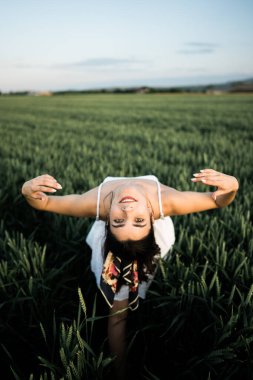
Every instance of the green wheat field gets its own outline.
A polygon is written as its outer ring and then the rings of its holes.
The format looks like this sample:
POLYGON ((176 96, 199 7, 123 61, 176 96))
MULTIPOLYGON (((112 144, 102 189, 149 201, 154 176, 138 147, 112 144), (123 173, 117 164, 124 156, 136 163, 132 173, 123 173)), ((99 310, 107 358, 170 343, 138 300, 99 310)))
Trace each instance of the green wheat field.
POLYGON ((0 361, 0 376, 2 380, 77 380, 112 379, 113 358, 109 352, 106 327, 108 310, 96 288, 95 279, 90 269, 91 251, 84 241, 93 220, 56 215, 32 209, 20 194, 21 185, 27 180, 45 173, 53 175, 64 187, 59 194, 82 193, 97 185, 107 176, 132 176, 154 174, 163 183, 180 190, 213 191, 204 185, 191 183, 192 174, 204 168, 211 168, 237 177, 241 187, 234 202, 226 208, 182 216, 172 217, 175 228, 176 241, 168 259, 162 262, 146 299, 137 311, 129 313, 128 328, 128 364, 133 379, 166 380, 248 380, 253 378, 253 230, 252 226, 253 202, 253 95, 247 95, 119 95, 100 95, 44 96, 0 96, 0 361))

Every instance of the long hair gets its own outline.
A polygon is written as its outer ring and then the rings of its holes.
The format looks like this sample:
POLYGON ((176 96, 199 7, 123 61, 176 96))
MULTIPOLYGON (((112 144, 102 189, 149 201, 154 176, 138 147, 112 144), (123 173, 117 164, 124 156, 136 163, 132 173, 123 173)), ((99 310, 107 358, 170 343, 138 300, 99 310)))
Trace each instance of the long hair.
POLYGON ((110 229, 109 223, 106 224, 106 237, 104 245, 104 257, 105 259, 109 251, 118 256, 123 260, 137 260, 139 282, 147 280, 147 274, 153 272, 155 267, 154 260, 154 256, 160 254, 160 248, 156 243, 152 221, 151 222, 151 227, 148 234, 143 238, 139 240, 135 240, 127 239, 129 240, 120 241, 114 236, 110 229))

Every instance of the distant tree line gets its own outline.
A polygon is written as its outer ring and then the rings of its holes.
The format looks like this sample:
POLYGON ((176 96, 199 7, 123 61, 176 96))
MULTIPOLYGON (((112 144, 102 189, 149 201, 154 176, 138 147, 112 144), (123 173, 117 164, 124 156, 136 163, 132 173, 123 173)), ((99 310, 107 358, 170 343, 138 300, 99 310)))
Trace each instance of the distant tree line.
POLYGON ((199 85, 191 86, 157 87, 140 86, 138 87, 123 87, 103 88, 97 89, 77 90, 49 91, 12 91, 8 93, 4 93, 0 91, 0 95, 21 96, 27 95, 34 96, 40 96, 63 95, 97 94, 144 94, 167 93, 177 94, 184 93, 205 93, 209 94, 228 93, 236 93, 245 92, 249 93, 253 92, 253 79, 247 79, 249 80, 241 81, 230 82, 223 84, 217 84, 199 85))

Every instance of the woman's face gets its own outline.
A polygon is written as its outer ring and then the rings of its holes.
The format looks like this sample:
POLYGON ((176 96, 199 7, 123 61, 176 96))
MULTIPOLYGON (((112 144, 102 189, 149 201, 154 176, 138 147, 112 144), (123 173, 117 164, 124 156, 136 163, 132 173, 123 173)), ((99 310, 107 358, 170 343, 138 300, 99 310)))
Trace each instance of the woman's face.
POLYGON ((143 238, 148 234, 151 227, 151 210, 145 193, 144 192, 142 187, 138 185, 128 185, 122 185, 115 189, 109 213, 110 229, 114 236, 120 241, 131 239, 132 240, 139 240, 143 238))

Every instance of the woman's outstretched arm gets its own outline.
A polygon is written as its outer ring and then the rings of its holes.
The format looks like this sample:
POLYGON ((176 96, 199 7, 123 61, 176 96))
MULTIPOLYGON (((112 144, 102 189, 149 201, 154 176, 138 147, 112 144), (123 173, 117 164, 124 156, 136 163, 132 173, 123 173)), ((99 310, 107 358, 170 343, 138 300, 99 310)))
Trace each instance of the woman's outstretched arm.
POLYGON ((62 187, 55 178, 47 174, 45 174, 32 179, 24 183, 21 190, 22 194, 30 205, 34 208, 43 211, 47 211, 70 216, 83 217, 94 217, 96 214, 96 200, 97 188, 91 190, 83 194, 74 194, 61 196, 49 195, 45 193, 54 193, 58 190, 62 189, 62 187))
POLYGON ((238 180, 234 177, 211 169, 204 169, 194 175, 193 182, 200 182, 205 185, 217 187, 216 191, 210 192, 177 191, 177 190, 170 187, 166 194, 165 209, 165 214, 170 215, 181 215, 224 207, 230 204, 234 199, 239 188, 238 180))

